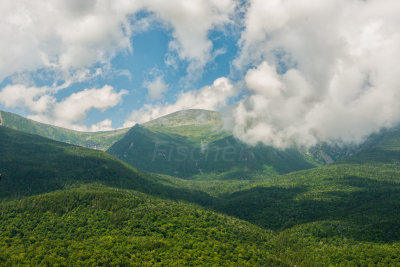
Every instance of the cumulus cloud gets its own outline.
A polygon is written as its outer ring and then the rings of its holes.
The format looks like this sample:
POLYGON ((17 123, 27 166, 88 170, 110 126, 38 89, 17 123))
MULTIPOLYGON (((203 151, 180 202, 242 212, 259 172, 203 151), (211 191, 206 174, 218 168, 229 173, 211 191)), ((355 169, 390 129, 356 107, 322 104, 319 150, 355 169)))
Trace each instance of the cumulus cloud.
POLYGON ((182 0, 171 0, 169 1, 159 0, 146 1, 146 7, 150 10, 156 12, 160 19, 172 27, 174 40, 170 44, 170 49, 176 52, 181 60, 186 60, 190 63, 188 69, 189 75, 195 77, 198 73, 212 57, 211 53, 212 47, 212 43, 208 38, 208 34, 211 29, 220 28, 227 24, 232 22, 232 17, 238 3, 234 0, 194 0, 190 1, 182 0))
POLYGON ((0 91, 0 103, 8 107, 24 107, 33 113, 29 118, 42 122, 77 130, 86 131, 111 130, 112 121, 107 119, 89 127, 79 124, 83 120, 89 110, 94 109, 105 110, 120 103, 123 95, 127 94, 127 91, 123 90, 116 92, 113 87, 107 85, 101 88, 86 89, 82 91, 72 94, 64 100, 58 102, 54 94, 61 88, 57 87, 30 87, 20 84, 7 86, 0 91))
POLYGON ((240 40, 241 51, 235 63, 236 68, 245 72, 245 82, 248 89, 247 97, 232 108, 233 120, 230 125, 235 135, 245 141, 255 144, 259 142, 283 148, 294 144, 310 146, 322 141, 340 143, 360 143, 370 134, 378 131, 383 127, 390 127, 400 122, 400 68, 398 62, 400 55, 400 20, 398 14, 400 2, 393 0, 376 1, 340 0, 313 1, 309 0, 279 0, 273 1, 251 0, 245 18, 245 27, 240 40))
POLYGON ((148 97, 149 95, 150 100, 158 100, 162 98, 163 97, 163 93, 167 91, 168 87, 161 76, 159 76, 154 79, 155 80, 150 81, 146 81, 144 84, 144 87, 147 88, 148 92, 148 97))
POLYGON ((236 95, 237 92, 232 84, 228 79, 223 77, 216 80, 214 82, 211 86, 204 87, 197 91, 193 91, 185 92, 179 95, 176 102, 172 104, 158 105, 146 105, 141 109, 132 111, 132 112, 125 122, 123 127, 129 127, 134 125, 137 123, 143 123, 162 116, 181 110, 188 109, 197 109, 216 110, 219 108, 226 106, 228 99, 236 95))
POLYGON ((157 18, 172 29, 174 39, 170 46, 172 50, 176 51, 180 59, 189 61, 191 70, 202 68, 210 58, 212 45, 207 35, 210 30, 222 26, 230 21, 230 15, 233 11, 235 4, 234 0, 197 0, 193 1, 179 0, 166 1, 154 0, 127 1, 121 0, 110 1, 106 0, 73 0, 69 1, 57 0, 22 1, 5 0, 0 2, 0 39, 4 41, 0 42, 0 81, 13 73, 25 71, 34 71, 40 68, 52 68, 66 72, 77 69, 90 67, 97 63, 108 63, 115 54, 122 50, 132 50, 130 39, 135 30, 146 30, 149 26, 138 27, 137 23, 130 21, 129 16, 143 10, 155 13, 157 18))
POLYGON ((2 19, 0 26, 0 37, 2 41, 0 45, 0 54, 2 59, 0 65, 0 80, 16 72, 29 71, 34 71, 40 68, 53 68, 65 71, 78 68, 89 67, 98 62, 107 62, 118 50, 130 48, 130 31, 126 15, 141 8, 133 3, 126 4, 122 1, 97 1, 93 0, 83 1, 52 1, 48 0, 32 1, 25 0, 19 1, 6 0, 0 2, 0 15, 2 19))
POLYGON ((0 103, 7 107, 12 107, 10 108, 19 107, 23 107, 33 112, 40 113, 46 111, 55 101, 54 97, 47 94, 53 89, 46 87, 40 87, 42 88, 34 87, 29 87, 25 85, 16 84, 14 85, 9 85, 4 88, 0 91, 0 103))
POLYGON ((127 93, 124 89, 119 92, 115 92, 113 87, 107 85, 99 89, 86 89, 77 93, 72 94, 67 98, 56 104, 53 109, 53 113, 55 117, 59 120, 67 122, 74 122, 78 121, 84 117, 89 110, 93 108, 103 110, 112 107, 116 105, 120 102, 122 96, 127 93))

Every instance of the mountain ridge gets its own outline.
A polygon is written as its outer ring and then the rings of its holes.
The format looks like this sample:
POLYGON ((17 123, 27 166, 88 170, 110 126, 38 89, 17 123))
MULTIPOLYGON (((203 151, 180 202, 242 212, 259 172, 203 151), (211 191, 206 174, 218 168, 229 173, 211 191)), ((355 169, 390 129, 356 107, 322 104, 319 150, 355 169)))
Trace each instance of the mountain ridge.
POLYGON ((18 115, 10 112, 0 111, 0 125, 17 130, 32 134, 35 134, 52 139, 54 140, 95 149, 104 150, 108 149, 109 147, 125 133, 130 129, 125 129, 109 131, 95 132, 82 132, 48 124, 38 122, 18 115))
POLYGON ((324 144, 320 144, 308 150, 298 149, 281 150, 261 145, 255 146, 249 146, 234 138, 232 133, 223 128, 220 112, 197 109, 190 109, 175 112, 136 126, 131 128, 107 132, 97 132, 91 133, 79 132, 36 122, 11 113, 0 111, 1 123, 5 126, 46 137, 63 142, 106 151, 134 166, 146 171, 193 179, 247 179, 255 174, 264 173, 268 170, 270 175, 281 174, 289 172, 342 161, 364 150, 378 145, 392 131, 388 130, 372 135, 362 144, 358 146, 343 146, 324 144), (137 130, 142 138, 129 141, 127 137, 132 135, 137 130), (163 158, 169 160, 169 162, 163 162, 163 158), (140 150, 136 152, 134 146, 140 150), (147 147, 140 143, 146 143, 147 147), (138 127, 142 127, 140 132, 138 127))

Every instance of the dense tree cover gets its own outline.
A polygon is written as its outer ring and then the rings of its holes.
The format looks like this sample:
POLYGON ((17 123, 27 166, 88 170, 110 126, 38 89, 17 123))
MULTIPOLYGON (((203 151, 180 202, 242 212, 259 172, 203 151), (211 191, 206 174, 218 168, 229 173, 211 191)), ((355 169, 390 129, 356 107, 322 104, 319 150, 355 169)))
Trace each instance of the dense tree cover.
POLYGON ((224 180, 214 181, 184 180, 162 175, 143 173, 105 153, 64 144, 0 127, 0 173, 4 174, 0 186, 0 265, 85 265, 240 265, 327 266, 331 265, 358 266, 400 266, 400 134, 392 132, 372 148, 365 150, 341 163, 281 175, 259 174, 251 180, 224 180))
POLYGON ((62 266, 77 265, 149 265, 257 266, 261 265, 274 266, 346 265, 363 266, 371 265, 392 266, 400 263, 400 240, 389 242, 360 241, 352 237, 351 232, 355 230, 339 220, 330 220, 301 224, 282 231, 275 231, 259 228, 243 221, 190 204, 157 198, 133 191, 109 188, 99 185, 91 184, 75 188, 12 201, 3 201, 0 205, 0 265, 56 265, 62 266))
POLYGON ((33 265, 52 265, 56 264, 60 266, 79 265, 191 265, 223 266, 230 265, 252 266, 264 264, 271 265, 280 265, 280 260, 273 254, 268 252, 269 240, 272 234, 248 223, 185 203, 168 201, 133 192, 119 190, 92 185, 87 185, 80 188, 46 194, 17 201, 0 203, 0 265, 28 264, 33 265))
POLYGON ((1 125, 30 134, 35 134, 58 141, 61 141, 67 143, 102 150, 107 150, 112 144, 121 139, 128 129, 123 129, 114 131, 100 132, 80 132, 41 123, 25 118, 9 112, 0 111, 1 125))
POLYGON ((383 241, 400 240, 400 196, 400 165, 384 164, 378 165, 358 165, 343 164, 322 167, 306 171, 298 172, 251 184, 235 192, 221 196, 216 209, 270 229, 283 230, 304 223, 329 220, 339 220, 353 228, 352 236, 358 240, 383 241))

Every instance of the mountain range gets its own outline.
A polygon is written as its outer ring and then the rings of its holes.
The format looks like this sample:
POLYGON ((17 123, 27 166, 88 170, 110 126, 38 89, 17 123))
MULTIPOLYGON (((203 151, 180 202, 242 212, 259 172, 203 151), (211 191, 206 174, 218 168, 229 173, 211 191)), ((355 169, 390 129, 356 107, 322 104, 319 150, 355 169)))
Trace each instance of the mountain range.
POLYGON ((362 144, 357 146, 343 146, 323 144, 319 144, 307 150, 293 147, 285 150, 278 149, 260 144, 254 147, 247 145, 235 138, 228 130, 224 129, 219 112, 201 110, 183 110, 134 127, 106 132, 81 132, 36 122, 11 113, 0 111, 1 125, 24 132, 38 135, 66 143, 102 150, 142 170, 175 176, 187 179, 250 179, 259 173, 272 175, 282 174, 340 161, 364 149, 374 146, 386 133, 375 134, 362 144))
POLYGON ((397 128, 384 131, 371 137, 361 146, 344 148, 322 144, 309 151, 293 148, 284 151, 263 145, 251 147, 235 139, 230 132, 224 129, 218 113, 199 110, 189 110, 172 114, 130 129, 99 133, 83 133, 38 123, 10 113, 1 112, 0 140, 0 201, 0 265, 167 265, 314 266, 345 265, 350 266, 395 265, 400 262, 400 132, 397 128), (335 163, 327 164, 320 160, 323 151, 335 163))

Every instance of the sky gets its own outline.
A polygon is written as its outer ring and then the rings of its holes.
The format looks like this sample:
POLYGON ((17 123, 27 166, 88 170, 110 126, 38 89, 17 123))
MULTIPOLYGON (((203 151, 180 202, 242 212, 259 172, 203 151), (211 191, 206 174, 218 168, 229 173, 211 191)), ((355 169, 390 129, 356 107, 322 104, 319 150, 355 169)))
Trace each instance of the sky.
POLYGON ((182 109, 196 108, 220 111, 226 128, 232 131, 236 137, 250 144, 262 143, 282 148, 296 145, 309 147, 320 142, 340 144, 360 144, 372 133, 398 125, 400 121, 400 15, 400 2, 395 0, 135 0, 1 0, 0 5, 0 109, 16 113, 38 121, 81 131, 99 131, 130 127, 182 109))

